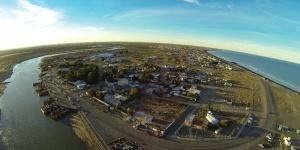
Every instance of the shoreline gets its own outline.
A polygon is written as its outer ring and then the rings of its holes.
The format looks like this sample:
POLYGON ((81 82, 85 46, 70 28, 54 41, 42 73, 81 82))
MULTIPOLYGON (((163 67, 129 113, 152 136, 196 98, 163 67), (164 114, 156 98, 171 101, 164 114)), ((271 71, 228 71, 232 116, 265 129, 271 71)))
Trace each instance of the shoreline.
POLYGON ((241 65, 241 64, 227 60, 217 56, 210 53, 210 51, 217 51, 215 50, 206 50, 207 54, 212 56, 226 63, 237 67, 242 69, 246 71, 248 71, 256 75, 265 80, 278 85, 289 90, 290 91, 291 91, 297 94, 298 95, 300 95, 300 91, 298 91, 283 84, 278 82, 279 81, 273 81, 275 80, 268 78, 270 77, 265 77, 265 76, 254 71, 246 67, 241 65))
MULTIPOLYGON (((10 69, 7 69, 4 73, 0 73, 0 97, 1 95, 1 88, 2 84, 4 85, 4 89, 3 91, 4 93, 6 83, 5 85, 4 81, 9 78, 10 78, 13 73, 13 70, 14 66, 27 60, 33 59, 34 58, 52 54, 66 53, 71 52, 79 52, 83 50, 84 49, 79 49, 75 50, 67 51, 69 50, 63 51, 58 51, 37 53, 33 53, 29 54, 28 59, 26 55, 14 64, 9 64, 12 65, 10 69)), ((274 83, 288 90, 298 93, 300 93, 290 88, 265 77, 247 68, 242 66, 237 63, 225 60, 210 53, 208 52, 210 51, 206 50, 204 51, 208 54, 207 55, 217 58, 217 59, 222 61, 235 67, 237 67, 244 71, 248 72, 246 73, 250 73, 254 74, 263 79, 268 79, 266 80, 269 84, 274 83), (270 81, 272 82, 269 82, 270 81)), ((76 135, 76 132, 73 128, 73 130, 76 135)), ((82 120, 83 122, 87 123, 86 121, 82 120)), ((90 131, 90 129, 85 129, 88 131, 90 131)), ((72 123, 70 127, 72 128, 72 123)), ((20 57, 22 57, 21 55, 20 57)), ((94 135, 93 136, 94 138, 94 135)))

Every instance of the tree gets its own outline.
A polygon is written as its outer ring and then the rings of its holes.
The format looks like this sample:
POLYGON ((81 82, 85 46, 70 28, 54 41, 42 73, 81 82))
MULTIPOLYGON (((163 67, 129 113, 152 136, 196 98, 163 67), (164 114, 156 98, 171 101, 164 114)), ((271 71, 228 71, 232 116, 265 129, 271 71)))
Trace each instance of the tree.
POLYGON ((87 76, 87 83, 92 84, 93 84, 97 81, 98 77, 98 73, 95 71, 91 71, 93 72, 89 72, 87 76))

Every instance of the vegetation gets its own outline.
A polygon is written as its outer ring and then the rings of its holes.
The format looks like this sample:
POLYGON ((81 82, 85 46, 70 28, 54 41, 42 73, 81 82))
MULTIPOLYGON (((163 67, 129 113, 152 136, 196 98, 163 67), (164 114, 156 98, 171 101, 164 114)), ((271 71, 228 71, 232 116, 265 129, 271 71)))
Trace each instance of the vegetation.
POLYGON ((99 77, 98 68, 99 67, 93 64, 84 64, 79 61, 78 61, 74 63, 68 63, 65 65, 63 66, 67 67, 66 66, 70 69, 68 71, 64 71, 60 70, 59 69, 58 74, 61 76, 72 82, 79 80, 82 80, 89 84, 93 84, 96 83, 99 77))

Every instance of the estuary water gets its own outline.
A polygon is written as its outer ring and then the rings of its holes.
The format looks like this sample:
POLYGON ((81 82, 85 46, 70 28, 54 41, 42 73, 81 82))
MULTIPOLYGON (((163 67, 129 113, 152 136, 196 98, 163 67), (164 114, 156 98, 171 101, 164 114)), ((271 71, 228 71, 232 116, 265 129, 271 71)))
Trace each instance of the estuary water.
POLYGON ((22 62, 14 67, 12 76, 5 81, 10 83, 8 83, 3 95, 0 98, 1 117, 0 124, 0 137, 1 145, 0 149, 17 150, 80 150, 85 149, 85 145, 76 136, 72 130, 67 124, 66 122, 57 122, 46 117, 42 113, 40 109, 42 104, 42 100, 36 93, 32 85, 34 82, 38 81, 38 76, 40 72, 39 67, 42 57, 39 57, 22 62))
POLYGON ((231 62, 234 62, 244 67, 265 77, 276 82, 296 91, 300 92, 300 64, 293 63, 276 59, 269 58, 260 56, 243 53, 239 52, 227 51, 219 50, 221 51, 209 51, 210 54, 231 62))

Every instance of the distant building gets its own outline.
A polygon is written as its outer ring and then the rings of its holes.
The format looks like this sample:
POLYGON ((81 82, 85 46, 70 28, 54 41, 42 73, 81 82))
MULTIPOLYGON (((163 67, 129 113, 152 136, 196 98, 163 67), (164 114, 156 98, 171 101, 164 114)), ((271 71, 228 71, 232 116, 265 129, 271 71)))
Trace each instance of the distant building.
POLYGON ((112 58, 116 55, 115 54, 109 53, 101 53, 90 57, 90 59, 94 61, 97 60, 103 60, 112 58))

